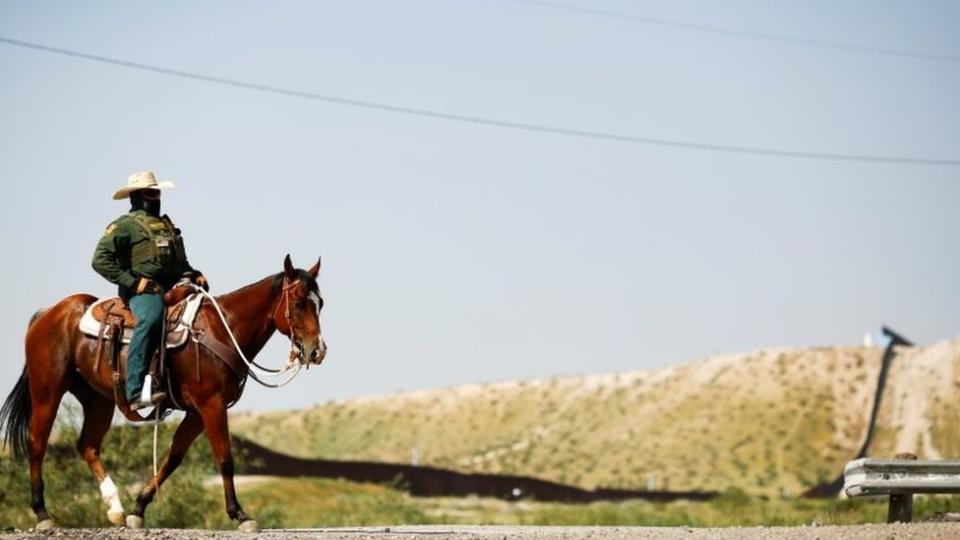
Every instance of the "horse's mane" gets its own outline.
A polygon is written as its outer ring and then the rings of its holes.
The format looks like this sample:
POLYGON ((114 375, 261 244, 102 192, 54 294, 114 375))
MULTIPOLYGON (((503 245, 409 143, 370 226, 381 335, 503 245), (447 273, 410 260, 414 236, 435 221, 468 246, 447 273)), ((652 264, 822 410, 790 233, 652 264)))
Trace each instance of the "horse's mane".
MULTIPOLYGON (((284 272, 280 272, 266 277, 262 279, 226 293, 220 296, 229 296, 245 292, 249 289, 260 286, 266 281, 271 280, 271 291, 276 291, 282 287, 284 276, 284 272)), ((320 295, 319 287, 315 279, 306 271, 298 268, 296 272, 299 279, 306 283, 309 291, 320 295)))

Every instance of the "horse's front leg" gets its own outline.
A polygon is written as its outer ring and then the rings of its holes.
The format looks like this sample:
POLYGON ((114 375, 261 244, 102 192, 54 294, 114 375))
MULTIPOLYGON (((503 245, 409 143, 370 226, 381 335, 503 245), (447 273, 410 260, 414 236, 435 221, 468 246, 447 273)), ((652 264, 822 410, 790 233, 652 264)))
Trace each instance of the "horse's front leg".
POLYGON ((137 498, 134 513, 127 517, 127 527, 135 529, 142 528, 144 515, 146 508, 152 501, 157 491, 162 484, 176 469, 180 464, 187 451, 195 439, 203 430, 204 425, 200 417, 195 412, 188 412, 179 425, 173 436, 168 454, 157 473, 141 490, 137 498))
POLYGON ((225 495, 226 511, 230 518, 240 523, 239 530, 246 532, 256 532, 260 529, 255 521, 245 514, 237 498, 234 483, 234 465, 230 441, 226 408, 222 400, 218 397, 211 400, 201 408, 201 414, 205 430, 210 443, 214 459, 221 473, 225 495))

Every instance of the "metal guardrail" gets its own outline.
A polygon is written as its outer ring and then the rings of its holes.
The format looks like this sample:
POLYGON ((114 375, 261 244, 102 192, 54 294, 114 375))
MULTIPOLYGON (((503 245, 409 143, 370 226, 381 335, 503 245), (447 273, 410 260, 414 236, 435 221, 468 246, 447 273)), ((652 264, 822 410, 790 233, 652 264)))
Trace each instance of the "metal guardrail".
POLYGON ((861 458, 847 463, 844 470, 844 491, 849 497, 890 495, 888 522, 908 522, 912 520, 912 496, 916 493, 960 493, 960 461, 900 459, 881 459, 861 458))

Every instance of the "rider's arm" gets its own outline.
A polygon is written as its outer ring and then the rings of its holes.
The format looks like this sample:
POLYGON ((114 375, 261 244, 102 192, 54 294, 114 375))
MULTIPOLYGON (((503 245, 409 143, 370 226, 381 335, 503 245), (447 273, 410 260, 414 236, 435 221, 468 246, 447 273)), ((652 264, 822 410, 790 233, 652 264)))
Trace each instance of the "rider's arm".
POLYGON ((131 273, 129 268, 125 268, 121 263, 121 255, 129 252, 130 246, 130 231, 121 223, 113 222, 106 230, 96 247, 92 262, 94 270, 111 282, 119 285, 128 289, 134 288, 138 278, 131 273))

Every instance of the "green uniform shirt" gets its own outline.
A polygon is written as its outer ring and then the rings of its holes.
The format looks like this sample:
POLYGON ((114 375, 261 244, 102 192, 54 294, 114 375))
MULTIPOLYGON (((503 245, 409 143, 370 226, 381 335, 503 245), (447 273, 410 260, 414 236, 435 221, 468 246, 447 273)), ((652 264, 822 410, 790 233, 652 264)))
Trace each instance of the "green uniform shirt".
POLYGON ((142 210, 135 210, 120 217, 109 225, 97 245, 92 262, 93 269, 111 282, 119 285, 121 296, 130 297, 140 276, 155 280, 166 289, 172 287, 183 273, 193 271, 186 257, 180 232, 165 214, 162 218, 153 217, 142 210), (157 236, 147 232, 151 228, 173 236, 168 243, 161 240, 165 256, 144 257, 142 253, 154 253, 157 236))

